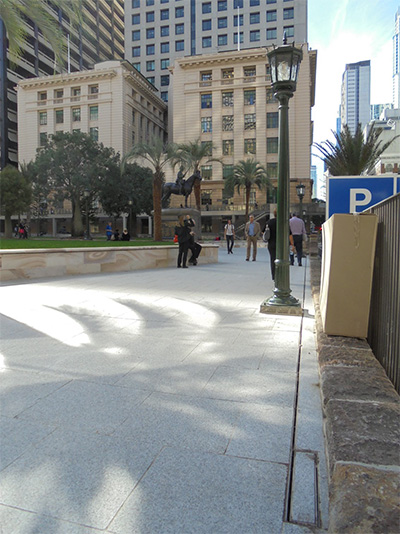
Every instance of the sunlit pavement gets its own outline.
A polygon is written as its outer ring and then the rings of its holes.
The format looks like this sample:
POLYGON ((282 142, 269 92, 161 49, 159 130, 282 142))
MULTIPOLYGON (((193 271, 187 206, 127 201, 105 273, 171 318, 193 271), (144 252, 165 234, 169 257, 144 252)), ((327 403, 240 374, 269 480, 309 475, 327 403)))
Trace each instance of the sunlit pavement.
POLYGON ((313 331, 314 324, 307 263, 290 268, 293 295, 301 300, 304 310, 302 317, 259 314, 260 303, 273 292, 267 248, 260 248, 256 262, 246 262, 244 248, 236 248, 230 256, 221 245, 218 264, 200 265, 186 269, 162 269, 5 284, 0 289, 1 335, 1 452, 0 533, 109 533, 300 534, 327 524, 327 489, 317 365, 313 331))

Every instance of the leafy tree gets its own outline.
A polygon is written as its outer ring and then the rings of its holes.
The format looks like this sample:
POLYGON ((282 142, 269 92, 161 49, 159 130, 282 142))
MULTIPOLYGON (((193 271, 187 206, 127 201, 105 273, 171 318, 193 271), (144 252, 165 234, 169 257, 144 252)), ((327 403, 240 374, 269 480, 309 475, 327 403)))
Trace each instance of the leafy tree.
MULTIPOLYGON (((214 147, 212 142, 208 142, 202 143, 200 139, 195 140, 197 141, 191 141, 187 143, 178 144, 176 147, 176 152, 173 161, 174 167, 178 164, 195 173, 200 170, 200 166, 202 162, 207 163, 215 161, 222 162, 221 158, 212 158, 210 155, 214 147)), ((201 209, 201 188, 199 179, 194 181, 194 192, 197 211, 201 209)))
POLYGON ((38 172, 37 165, 32 161, 26 164, 24 163, 20 165, 20 171, 21 173, 31 185, 31 196, 30 213, 28 213, 28 220, 32 214, 37 217, 38 221, 37 227, 39 236, 40 230, 40 215, 44 205, 47 204, 51 190, 47 177, 38 172))
POLYGON ((232 191, 236 187, 239 194, 241 189, 244 189, 245 193, 245 215, 247 220, 249 210, 250 194, 251 190, 254 186, 258 186, 259 189, 271 185, 267 175, 266 169, 257 161, 249 157, 247 160, 241 160, 234 166, 232 174, 226 178, 226 189, 232 191))
POLYGON ((134 145, 131 151, 124 157, 122 169, 124 170, 126 163, 130 163, 136 160, 149 164, 153 178, 152 182, 153 196, 154 224, 154 241, 162 241, 162 222, 161 218, 162 206, 161 200, 162 196, 162 187, 164 179, 164 169, 166 165, 172 163, 175 154, 173 145, 165 145, 161 138, 155 137, 148 143, 145 142, 134 145))
MULTIPOLYGON (((65 37, 56 17, 48 10, 48 2, 45 0, 0 0, 0 18, 3 22, 5 27, 8 40, 11 59, 15 62, 22 56, 22 48, 29 37, 29 33, 25 22, 25 18, 32 20, 40 30, 54 52, 57 61, 61 66, 64 63, 63 54, 65 47, 65 37)), ((71 22, 81 22, 82 4, 82 0, 52 0, 53 5, 61 8, 65 15, 69 18, 71 22)))
POLYGON ((99 199, 105 212, 111 217, 120 217, 122 213, 132 212, 133 221, 131 226, 133 235, 136 235, 136 215, 142 213, 146 213, 150 214, 153 207, 152 184, 152 174, 151 170, 133 163, 124 165, 124 170, 110 176, 105 177, 101 182, 99 192, 99 199), (132 200, 132 206, 128 203, 132 200))
POLYGON ((112 148, 105 147, 95 141, 87 134, 79 132, 71 133, 59 132, 47 140, 45 146, 38 150, 35 162, 39 175, 45 177, 55 193, 56 200, 70 200, 72 205, 72 236, 82 236, 84 232, 82 217, 82 209, 85 190, 89 191, 89 199, 94 199, 98 194, 100 183, 108 177, 118 173, 119 157, 112 148))
POLYGON ((29 207, 31 199, 31 186, 29 182, 14 166, 9 165, 0 172, 0 189, 1 193, 0 200, 0 205, 1 211, 4 215, 5 219, 5 238, 12 238, 12 224, 11 219, 12 215, 18 215, 26 211, 29 207))
POLYGON ((382 130, 373 126, 370 130, 365 141, 360 122, 353 136, 347 124, 343 127, 342 131, 338 133, 332 130, 336 143, 335 144, 328 140, 320 144, 316 143, 314 144, 323 156, 317 156, 324 161, 331 175, 338 176, 369 174, 373 171, 376 164, 380 156, 391 144, 398 136, 383 144, 379 139, 382 130))

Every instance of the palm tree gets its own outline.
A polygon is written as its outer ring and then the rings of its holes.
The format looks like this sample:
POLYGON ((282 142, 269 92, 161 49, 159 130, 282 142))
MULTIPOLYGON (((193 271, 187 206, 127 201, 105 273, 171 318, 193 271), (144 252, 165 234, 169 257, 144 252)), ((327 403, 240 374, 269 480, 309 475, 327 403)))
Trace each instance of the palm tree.
MULTIPOLYGON (((200 166, 202 162, 208 163, 214 161, 222 162, 220 158, 212 158, 210 155, 214 147, 212 142, 206 142, 202 143, 199 138, 195 141, 190 141, 187 143, 178 144, 176 147, 176 154, 172 162, 174 167, 178 164, 183 166, 186 169, 191 170, 194 174, 200 171, 200 166)), ((194 185, 194 192, 196 205, 196 209, 200 211, 201 207, 201 189, 199 180, 195 180, 194 185)))
POLYGON ((155 137, 148 143, 137 143, 132 149, 124 158, 121 166, 123 172, 126 163, 130 163, 138 159, 142 160, 141 164, 147 161, 153 173, 153 199, 154 221, 154 241, 162 241, 162 222, 161 218, 162 206, 161 197, 162 199, 162 187, 164 179, 164 169, 166 165, 172 163, 175 154, 173 145, 165 145, 161 138, 155 137))
MULTIPOLYGON (((64 62, 63 57, 63 53, 65 46, 65 41, 62 29, 59 25, 58 19, 49 9, 47 0, 0 0, 0 18, 5 28, 8 39, 10 56, 11 60, 16 63, 21 56, 23 46, 29 36, 25 22, 25 18, 32 20, 40 30, 54 52, 57 61, 61 66, 64 62)), ((82 4, 82 0, 52 0, 53 5, 62 9, 63 13, 73 22, 81 22, 82 4)))
POLYGON ((225 179, 226 187, 232 190, 236 187, 239 194, 241 189, 244 189, 246 198, 245 203, 245 216, 247 220, 249 211, 250 193, 252 188, 256 185, 260 189, 269 185, 271 185, 269 178, 268 178, 266 169, 257 161, 252 158, 248 158, 247 160, 241 160, 234 166, 232 174, 225 179))
POLYGON ((391 144, 398 136, 383 144, 378 140, 382 130, 373 126, 370 130, 365 141, 360 122, 353 137, 347 124, 343 127, 342 131, 338 133, 332 130, 337 144, 334 144, 328 140, 321 143, 322 144, 315 143, 316 148, 321 152, 322 156, 316 156, 324 161, 329 171, 332 176, 342 176, 367 174, 371 174, 380 156, 391 144))

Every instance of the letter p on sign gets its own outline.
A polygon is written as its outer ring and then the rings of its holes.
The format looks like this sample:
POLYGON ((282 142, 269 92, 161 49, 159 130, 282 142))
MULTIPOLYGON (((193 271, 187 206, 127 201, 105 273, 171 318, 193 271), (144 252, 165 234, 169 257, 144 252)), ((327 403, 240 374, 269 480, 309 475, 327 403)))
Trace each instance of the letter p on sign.
POLYGON ((350 206, 349 213, 357 213, 357 206, 363 206, 367 205, 371 202, 372 196, 371 192, 367 189, 363 188, 355 188, 350 190, 350 206))

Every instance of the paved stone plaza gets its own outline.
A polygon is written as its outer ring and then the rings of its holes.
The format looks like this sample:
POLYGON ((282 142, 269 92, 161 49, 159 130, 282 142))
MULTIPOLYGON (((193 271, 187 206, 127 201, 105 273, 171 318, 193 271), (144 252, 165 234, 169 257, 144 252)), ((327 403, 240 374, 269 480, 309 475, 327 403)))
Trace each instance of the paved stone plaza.
POLYGON ((327 483, 318 372, 314 338, 314 312, 310 290, 308 265, 291 267, 291 288, 304 307, 303 317, 259 314, 260 303, 273 292, 267 248, 260 248, 256 262, 245 262, 245 248, 235 248, 232 256, 221 245, 218 264, 200 265, 182 271, 172 268, 6 283, 0 289, 1 335, 1 475, 0 514, 1 534, 78 534, 100 532, 124 534, 220 534, 301 534, 327 528, 327 483))

